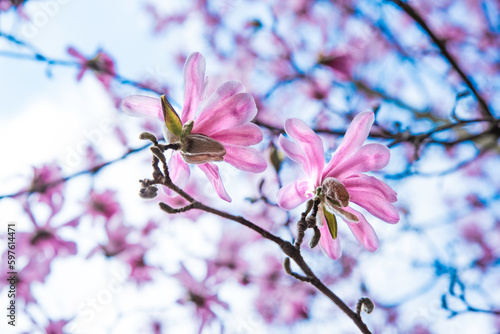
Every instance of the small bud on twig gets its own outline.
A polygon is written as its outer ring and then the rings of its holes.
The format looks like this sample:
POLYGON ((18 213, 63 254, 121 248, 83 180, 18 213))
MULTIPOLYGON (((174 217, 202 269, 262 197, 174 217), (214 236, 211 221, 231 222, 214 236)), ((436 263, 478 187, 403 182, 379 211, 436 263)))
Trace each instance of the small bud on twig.
POLYGON ((370 314, 374 309, 374 304, 369 298, 365 297, 364 297, 360 299, 359 300, 356 307, 356 312, 359 317, 362 309, 365 313, 370 314))
POLYGON ((202 164, 215 161, 223 161, 223 158, 226 153, 225 147, 219 142, 203 134, 191 134, 182 138, 181 154, 185 162, 192 164, 202 164))
POLYGON ((144 140, 149 140, 156 145, 158 142, 157 143, 157 138, 151 133, 147 132, 143 132, 139 135, 139 139, 144 140))
POLYGON ((319 228, 316 226, 314 226, 314 234, 309 243, 309 247, 312 249, 316 247, 320 240, 321 234, 319 228))
POLYGON ((151 147, 150 149, 155 156, 164 164, 166 163, 166 159, 164 155, 158 147, 151 147))
POLYGON ((156 197, 158 189, 154 186, 146 186, 148 187, 142 188, 140 190, 139 196, 144 199, 151 199, 156 197))
POLYGON ((285 270, 287 274, 292 275, 291 264, 289 256, 288 258, 287 256, 284 260, 283 265, 285 270))

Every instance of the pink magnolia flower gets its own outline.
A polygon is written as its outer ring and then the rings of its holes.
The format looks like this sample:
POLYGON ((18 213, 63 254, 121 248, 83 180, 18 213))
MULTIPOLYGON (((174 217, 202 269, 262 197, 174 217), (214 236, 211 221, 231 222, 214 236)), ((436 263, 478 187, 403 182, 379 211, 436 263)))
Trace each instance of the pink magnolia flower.
POLYGON ((374 121, 374 114, 370 112, 363 112, 356 116, 347 130, 343 141, 338 148, 329 163, 325 167, 323 143, 320 137, 302 121, 297 119, 288 119, 285 124, 285 130, 294 142, 281 135, 279 141, 281 146, 289 158, 299 163, 305 173, 306 177, 281 188, 278 193, 278 203, 280 207, 289 210, 293 209, 307 200, 314 197, 318 189, 321 202, 317 217, 321 233, 320 244, 324 251, 333 259, 338 259, 341 254, 340 242, 337 236, 337 228, 334 214, 341 216, 363 247, 372 252, 378 248, 379 241, 375 231, 360 212, 348 206, 350 202, 354 203, 364 208, 370 213, 384 221, 393 224, 399 222, 399 213, 392 203, 397 200, 396 193, 383 182, 373 177, 364 175, 364 172, 380 170, 388 164, 390 156, 389 148, 381 144, 375 143, 363 145, 374 121))
POLYGON ((102 51, 98 51, 97 55, 93 59, 88 59, 83 55, 75 49, 73 47, 69 47, 67 50, 69 54, 79 59, 80 65, 80 71, 77 77, 77 81, 80 81, 87 70, 92 70, 99 81, 103 84, 105 88, 109 91, 112 79, 116 76, 116 74, 113 61, 109 55, 102 51))
POLYGON ((261 129, 256 125, 249 122, 257 115, 257 109, 253 97, 249 94, 244 92, 244 88, 240 81, 228 81, 219 86, 215 92, 208 98, 204 98, 206 84, 205 73, 205 59, 200 53, 193 53, 187 59, 184 67, 185 93, 181 117, 178 117, 164 97, 160 99, 143 96, 129 96, 122 101, 122 109, 131 116, 150 117, 157 118, 162 122, 167 142, 182 142, 182 147, 173 154, 168 164, 172 181, 180 187, 184 187, 190 175, 189 164, 195 164, 204 172, 220 197, 230 203, 231 199, 225 189, 217 167, 213 162, 222 160, 243 171, 256 172, 263 172, 267 166, 265 159, 256 149, 249 147, 258 143, 262 140, 263 136, 261 129), (164 109, 170 109, 166 114, 169 119, 165 120, 164 109), (177 133, 172 132, 173 128, 168 126, 175 126, 177 133))
POLYGON ((62 206, 64 183, 60 180, 63 180, 63 176, 60 167, 53 163, 33 168, 34 175, 30 185, 27 190, 31 193, 38 193, 37 200, 41 202, 48 204, 54 211, 59 211, 61 204, 62 206))
MULTIPOLYGON (((31 285, 36 282, 43 283, 50 272, 50 264, 53 258, 40 260, 37 256, 29 257, 28 263, 20 270, 16 268, 17 273, 16 292, 16 300, 24 300, 25 306, 30 303, 36 303, 35 297, 32 294, 31 289, 31 285)), ((13 276, 4 271, 0 275, 0 292, 5 286, 10 287, 10 280, 13 276)))

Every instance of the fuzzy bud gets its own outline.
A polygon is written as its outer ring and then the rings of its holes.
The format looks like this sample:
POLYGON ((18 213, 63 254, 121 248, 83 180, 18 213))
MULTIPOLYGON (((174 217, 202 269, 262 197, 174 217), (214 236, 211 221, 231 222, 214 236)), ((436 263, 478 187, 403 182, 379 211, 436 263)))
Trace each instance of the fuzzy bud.
POLYGON ((369 298, 365 297, 364 297, 360 299, 359 300, 356 307, 356 312, 359 316, 361 312, 362 309, 365 313, 369 314, 374 310, 375 306, 373 302, 369 298))
POLYGON ((144 199, 152 199, 156 197, 158 189, 154 186, 146 186, 148 187, 141 188, 140 191, 139 196, 144 199))
POLYGON ((166 163, 166 159, 162 151, 157 147, 152 147, 150 148, 153 154, 164 164, 166 163))
POLYGON ((153 143, 156 144, 157 142, 157 138, 151 133, 147 132, 143 132, 139 135, 139 139, 144 140, 149 140, 153 143))
POLYGON ((215 161, 223 161, 223 157, 226 153, 224 146, 219 142, 203 134, 191 134, 182 138, 181 149, 181 154, 185 162, 192 164, 202 164, 215 161))

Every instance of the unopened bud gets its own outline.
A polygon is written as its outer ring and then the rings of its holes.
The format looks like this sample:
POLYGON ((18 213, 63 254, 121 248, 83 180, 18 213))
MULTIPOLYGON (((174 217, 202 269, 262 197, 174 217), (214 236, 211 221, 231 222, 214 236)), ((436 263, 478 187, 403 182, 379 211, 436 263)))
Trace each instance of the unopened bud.
POLYGON ((166 159, 163 153, 158 147, 151 147, 150 149, 154 155, 160 159, 160 161, 164 164, 166 163, 166 159))
POLYGON ((176 210, 168 205, 162 202, 160 202, 159 205, 162 210, 170 214, 172 214, 176 213, 176 210))
POLYGON ((140 191, 139 196, 144 199, 152 199, 156 197, 158 189, 154 186, 148 186, 144 188, 141 188, 140 191))
POLYGON ((373 302, 368 298, 366 297, 364 297, 360 299, 359 300, 356 307, 356 312, 359 316, 361 312, 362 309, 365 313, 369 314, 373 311, 375 306, 373 302))
POLYGON ((182 138, 187 136, 190 135, 193 128, 194 124, 193 120, 189 120, 184 124, 182 128, 181 135, 182 138))
POLYGON ((314 229, 314 234, 309 243, 309 247, 312 249, 316 247, 320 240, 321 236, 321 234, 320 230, 316 227, 314 229))
POLYGON ((287 256, 284 260, 283 265, 286 273, 290 275, 292 274, 290 258, 288 257, 287 256))
POLYGON ((226 151, 223 145, 219 142, 203 134, 191 134, 182 138, 181 154, 185 162, 192 164, 202 164, 215 161, 222 161, 226 151))
POLYGON ((155 144, 157 143, 157 138, 151 133, 147 132, 143 132, 139 135, 139 139, 144 140, 149 140, 155 144))

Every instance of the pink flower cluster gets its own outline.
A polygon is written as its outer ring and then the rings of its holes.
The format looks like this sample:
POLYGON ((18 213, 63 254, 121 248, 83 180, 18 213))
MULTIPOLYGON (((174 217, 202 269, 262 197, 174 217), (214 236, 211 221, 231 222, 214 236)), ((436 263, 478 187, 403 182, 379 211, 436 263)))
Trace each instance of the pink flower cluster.
MULTIPOLYGON (((362 173, 380 170, 388 164, 390 156, 389 148, 381 144, 375 143, 363 145, 374 121, 374 113, 365 111, 356 117, 347 131, 344 140, 329 163, 325 165, 323 143, 320 137, 300 119, 287 119, 285 129, 292 141, 281 135, 279 142, 288 157, 299 164, 307 176, 284 187, 278 193, 278 205, 287 210, 293 209, 302 203, 317 196, 321 199, 317 218, 321 233, 321 247, 331 257, 336 260, 341 254, 335 215, 342 217, 360 243, 369 251, 375 251, 378 246, 378 239, 373 229, 362 213, 349 206, 351 202, 365 209, 373 215, 389 223, 398 223, 399 214, 393 203, 397 200, 395 192, 383 182, 362 173)), ((122 109, 129 115, 154 118, 161 121, 167 142, 179 144, 180 149, 174 152, 168 164, 173 182, 181 187, 185 186, 190 174, 189 164, 195 164, 206 174, 220 198, 230 202, 230 198, 225 189, 215 161, 224 161, 241 170, 258 173, 266 169, 268 163, 256 149, 249 147, 262 141, 263 135, 261 129, 251 122, 258 113, 253 97, 244 91, 243 85, 237 81, 230 81, 223 84, 206 99, 205 59, 200 53, 193 53, 187 60, 184 67, 185 91, 184 102, 180 118, 164 96, 160 99, 143 96, 129 96, 122 101, 122 109)))

